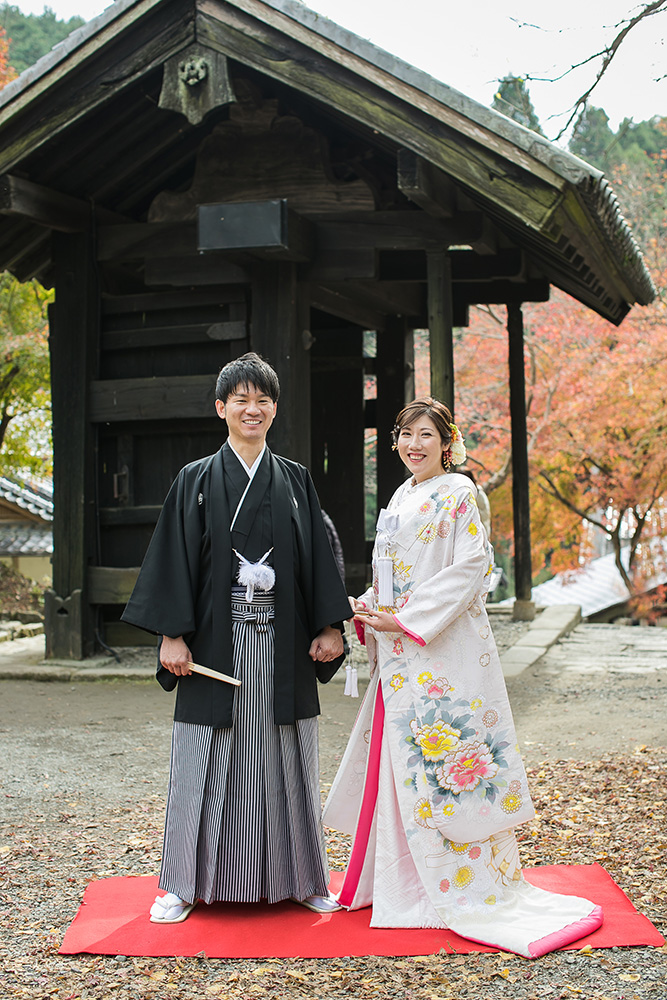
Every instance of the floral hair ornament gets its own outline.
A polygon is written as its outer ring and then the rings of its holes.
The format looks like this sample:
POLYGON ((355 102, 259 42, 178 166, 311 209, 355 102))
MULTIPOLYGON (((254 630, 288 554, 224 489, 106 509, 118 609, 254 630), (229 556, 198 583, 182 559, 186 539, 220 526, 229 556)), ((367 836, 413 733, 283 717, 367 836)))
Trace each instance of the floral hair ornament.
POLYGON ((467 454, 465 445, 462 434, 454 423, 450 423, 450 428, 452 436, 449 448, 452 465, 462 465, 466 460, 467 454))

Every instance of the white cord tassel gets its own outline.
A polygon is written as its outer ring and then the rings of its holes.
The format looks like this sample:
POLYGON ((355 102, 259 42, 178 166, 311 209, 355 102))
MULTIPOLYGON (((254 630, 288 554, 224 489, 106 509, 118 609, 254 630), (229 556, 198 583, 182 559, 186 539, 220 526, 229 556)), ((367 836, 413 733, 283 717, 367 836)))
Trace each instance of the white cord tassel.
POLYGON ((259 561, 252 563, 237 551, 233 550, 239 559, 240 565, 237 579, 242 586, 246 586, 246 601, 252 604, 255 588, 265 591, 271 590, 275 583, 275 572, 272 567, 264 564, 273 549, 273 547, 264 554, 259 561))
POLYGON ((345 665, 346 675, 346 679, 344 691, 344 696, 355 698, 359 697, 358 691, 357 670, 352 661, 352 645, 349 641, 350 633, 348 627, 348 623, 344 623, 348 640, 348 650, 347 659, 345 665))
POLYGON ((358 669, 349 662, 345 666, 346 672, 346 680, 344 692, 344 695, 354 698, 358 698, 358 669))

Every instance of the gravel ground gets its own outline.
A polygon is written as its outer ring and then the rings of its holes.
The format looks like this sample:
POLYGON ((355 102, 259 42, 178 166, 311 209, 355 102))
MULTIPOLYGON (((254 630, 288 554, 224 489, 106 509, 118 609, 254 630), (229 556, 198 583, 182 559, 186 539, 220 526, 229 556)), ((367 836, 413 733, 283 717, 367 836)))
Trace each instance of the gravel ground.
MULTIPOLYGON (((170 725, 170 702, 151 682, 43 683, 5 681, 0 684, 0 751, 4 764, 0 780, 0 997, 72 1000, 119 998, 169 1000, 264 997, 399 998, 405 1000, 478 1000, 580 997, 589 1000, 663 1000, 667 994, 667 948, 630 948, 556 953, 531 962, 506 954, 361 959, 245 961, 194 959, 133 959, 99 956, 59 957, 57 949, 90 880, 110 875, 154 873, 159 864, 170 725)), ((641 911, 665 934, 667 915, 664 748, 642 745, 641 701, 626 703, 628 723, 636 735, 636 745, 620 749, 608 733, 604 753, 578 757, 579 747, 564 753, 559 723, 545 696, 541 745, 528 748, 528 765, 538 818, 520 832, 523 864, 602 863, 641 911)), ((324 690, 322 727, 323 787, 331 781, 357 704, 342 698, 342 685, 334 683, 324 690)), ((328 846, 332 868, 345 867, 348 839, 330 832, 328 846)), ((500 647, 512 644, 525 625, 492 619, 500 647)), ((598 706, 600 692, 589 677, 581 697, 598 706)), ((537 672, 524 679, 525 697, 542 690, 537 672)), ((515 718, 523 747, 522 712, 515 718)))

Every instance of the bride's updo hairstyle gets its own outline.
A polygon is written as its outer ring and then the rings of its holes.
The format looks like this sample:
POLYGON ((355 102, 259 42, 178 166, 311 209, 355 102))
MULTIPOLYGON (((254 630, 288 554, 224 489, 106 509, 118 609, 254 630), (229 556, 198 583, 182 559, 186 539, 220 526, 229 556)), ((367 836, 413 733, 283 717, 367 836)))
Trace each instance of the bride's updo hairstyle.
MULTIPOLYGON (((447 405, 429 395, 416 399, 405 407, 398 413, 392 432, 392 441, 395 448, 398 443, 398 438, 401 430, 409 426, 421 417, 426 416, 432 420, 440 435, 444 451, 446 452, 452 442, 452 416, 447 405)), ((442 463, 444 469, 449 468, 443 455, 442 463)))

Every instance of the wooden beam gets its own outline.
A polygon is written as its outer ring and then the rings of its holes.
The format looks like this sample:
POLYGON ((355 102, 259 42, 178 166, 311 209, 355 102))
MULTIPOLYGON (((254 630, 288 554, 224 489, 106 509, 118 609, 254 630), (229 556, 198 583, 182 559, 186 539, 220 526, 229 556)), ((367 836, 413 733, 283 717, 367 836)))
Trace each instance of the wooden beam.
POLYGON ((427 279, 427 265, 426 252, 422 250, 382 250, 377 253, 378 261, 378 270, 377 277, 379 282, 391 281, 414 282, 426 283, 427 279))
POLYGON ((483 218, 482 230, 479 236, 473 238, 468 241, 473 250, 482 255, 495 255, 498 250, 498 232, 488 216, 484 215, 483 218))
POLYGON ((310 426, 310 362, 308 350, 311 342, 303 334, 309 330, 310 322, 308 287, 297 280, 297 268, 295 263, 259 261, 252 268, 251 300, 252 314, 250 342, 252 349, 268 359, 274 366, 280 379, 281 391, 277 416, 269 432, 269 445, 279 454, 308 465, 311 455, 310 426))
POLYGON ((144 524, 156 524, 162 506, 156 505, 140 505, 142 506, 106 507, 99 508, 99 518, 101 526, 110 526, 144 524))
POLYGON ((484 231, 484 218, 479 212, 461 213, 449 221, 437 220, 420 211, 394 211, 357 212, 325 217, 315 215, 311 217, 317 223, 317 247, 329 250, 361 249, 384 250, 430 250, 446 248, 453 245, 470 245, 475 241, 482 238, 484 231))
POLYGON ((146 258, 156 258, 186 256, 197 257, 198 253, 196 235, 196 224, 192 222, 177 222, 173 223, 136 223, 119 226, 103 226, 99 228, 97 236, 97 256, 99 261, 126 260, 138 260, 146 258))
MULTIPOLYGON (((472 250, 449 250, 452 272, 453 283, 492 281, 502 279, 518 279, 524 277, 525 267, 522 250, 514 248, 504 248, 491 256, 478 254, 472 250)), ((382 251, 378 252, 378 281, 427 282, 426 252, 422 251, 382 251)))
MULTIPOLYGON (((276 248, 259 249, 246 246, 239 248, 255 257, 282 254, 286 259, 290 256, 300 260, 313 258, 313 270, 340 267, 347 256, 348 266, 363 267, 368 277, 374 276, 374 251, 379 250, 412 250, 439 249, 452 245, 473 244, 484 235, 484 217, 478 212, 461 213, 447 222, 442 222, 418 211, 395 211, 361 212, 312 217, 315 227, 314 245, 307 225, 308 220, 301 218, 299 227, 293 226, 292 231, 298 243, 293 250, 276 248)), ((200 257, 195 224, 190 222, 155 222, 102 226, 98 232, 98 260, 103 261, 200 257)))
POLYGON ((447 253, 433 253, 427 255, 428 281, 428 320, 430 355, 431 394, 446 404, 454 418, 454 378, 452 305, 453 300, 450 262, 447 253))
POLYGON ((456 283, 454 287, 454 296, 457 303, 462 304, 499 304, 548 301, 550 296, 550 286, 548 280, 540 278, 517 282, 501 280, 486 282, 468 282, 456 283))
MULTIPOLYGON (((197 224, 190 222, 167 222, 135 223, 100 227, 98 234, 98 259, 102 261, 125 260, 157 260, 175 258, 191 258, 200 264, 202 250, 211 252, 211 259, 220 259, 218 264, 223 274, 226 262, 222 252, 241 251, 252 258, 269 256, 302 261, 309 260, 314 253, 314 237, 310 223, 290 211, 286 238, 292 246, 250 246, 247 242, 242 246, 198 246, 197 224)), ((222 206, 201 206, 201 209, 218 209, 222 210, 222 206)), ((242 206, 230 205, 229 215, 242 206)), ((203 263, 211 267, 210 260, 203 263)))
POLYGON ((133 292, 117 295, 103 294, 101 300, 102 313, 104 317, 124 316, 130 313, 150 313, 156 311, 190 310, 194 307, 211 305, 215 307, 235 303, 246 303, 246 290, 243 286, 223 285, 199 288, 195 290, 189 289, 178 289, 165 291, 133 292))
POLYGON ((517 248, 502 248, 492 255, 481 255, 473 251, 457 250, 451 250, 449 254, 452 268, 452 279, 455 283, 464 282, 472 282, 495 281, 501 279, 518 279, 523 277, 525 273, 525 264, 522 251, 517 248))
POLYGON ((46 228, 67 233, 82 232, 89 228, 93 217, 106 223, 113 222, 119 223, 125 221, 122 216, 89 202, 9 174, 2 174, 0 178, 0 214, 18 217, 46 228))
POLYGON ((426 300, 425 289, 416 284, 397 282, 380 283, 366 280, 350 280, 340 284, 330 283, 329 288, 352 297, 357 297, 364 305, 385 315, 399 315, 414 318, 416 327, 426 322, 426 300))
POLYGON ((144 279, 147 287, 167 285, 192 288, 198 286, 207 286, 225 284, 250 284, 249 268, 232 262, 221 255, 202 255, 192 256, 146 259, 144 265, 144 279))
POLYGON ((311 306, 325 313, 369 330, 384 330, 386 318, 385 314, 347 291, 345 283, 341 283, 335 289, 316 284, 311 285, 310 295, 311 306))
POLYGON ((87 587, 90 603, 94 605, 110 605, 127 603, 135 583, 139 571, 138 567, 124 567, 90 566, 88 572, 87 587))
MULTIPOLYGON (((509 346, 509 374, 512 464, 512 490, 513 506, 515 589, 516 601, 526 606, 532 601, 532 582, 529 473, 525 388, 525 372, 523 318, 521 305, 516 302, 507 305, 507 326, 509 346)), ((531 615, 529 607, 527 617, 534 617, 534 606, 531 615)))
POLYGON ((376 279, 377 265, 375 249, 365 248, 361 249, 351 248, 339 249, 335 248, 329 250, 318 247, 312 261, 305 272, 309 281, 326 284, 330 282, 338 282, 353 279, 376 279))
POLYGON ((409 149, 403 148, 398 151, 397 160, 397 181, 399 190, 431 216, 440 219, 451 219, 455 213, 455 192, 451 179, 441 170, 409 149))
POLYGON ((247 334, 246 320, 234 320, 225 322, 196 324, 164 327, 149 327, 108 331, 101 335, 101 346, 103 350, 110 351, 172 345, 182 345, 215 341, 243 340, 247 334))
POLYGON ((173 376, 92 381, 90 392, 90 419, 94 423, 128 421, 207 418, 214 417, 215 379, 213 375, 173 376))

